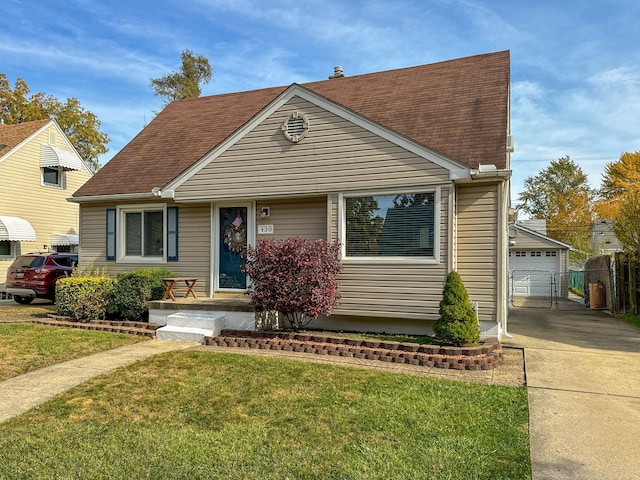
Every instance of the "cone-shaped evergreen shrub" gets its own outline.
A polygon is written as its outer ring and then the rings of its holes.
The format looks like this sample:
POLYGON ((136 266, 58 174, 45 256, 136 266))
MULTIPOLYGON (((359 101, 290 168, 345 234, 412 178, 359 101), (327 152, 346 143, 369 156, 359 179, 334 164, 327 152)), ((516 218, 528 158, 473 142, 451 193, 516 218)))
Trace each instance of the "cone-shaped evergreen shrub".
POLYGON ((443 297, 440 303, 439 313, 440 317, 435 323, 433 328, 437 339, 444 343, 451 344, 458 346, 480 342, 480 336, 478 326, 474 309, 469 300, 469 297, 461 278, 457 272, 453 271, 448 274, 443 293, 443 297))

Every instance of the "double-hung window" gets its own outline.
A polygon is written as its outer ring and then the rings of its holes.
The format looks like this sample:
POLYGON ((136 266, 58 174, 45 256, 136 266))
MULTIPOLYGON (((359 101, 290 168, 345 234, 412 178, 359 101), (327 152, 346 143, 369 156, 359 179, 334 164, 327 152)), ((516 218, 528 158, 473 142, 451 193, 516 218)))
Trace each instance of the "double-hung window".
POLYGON ((126 257, 163 257, 164 245, 164 218, 163 209, 158 210, 123 211, 125 246, 125 251, 124 253, 126 257))
POLYGON ((438 231, 439 216, 436 204, 436 192, 417 192, 350 196, 344 195, 342 200, 343 216, 343 232, 341 238, 343 244, 345 259, 367 259, 378 261, 386 258, 397 261, 404 259, 412 261, 420 260, 437 261, 438 231))
POLYGON ((178 208, 161 205, 133 205, 107 209, 106 214, 106 244, 107 260, 115 260, 123 262, 156 262, 178 260, 178 208))

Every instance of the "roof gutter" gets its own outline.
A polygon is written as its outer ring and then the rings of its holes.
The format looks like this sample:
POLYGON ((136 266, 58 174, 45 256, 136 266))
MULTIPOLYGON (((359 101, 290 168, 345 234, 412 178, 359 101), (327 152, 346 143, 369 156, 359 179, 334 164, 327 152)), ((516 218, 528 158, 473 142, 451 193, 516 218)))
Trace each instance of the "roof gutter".
POLYGON ((492 164, 485 165, 483 164, 479 164, 477 169, 472 169, 470 173, 471 180, 495 180, 509 178, 512 174, 511 170, 498 170, 496 166, 492 164))
POLYGON ((158 197, 158 195, 152 192, 147 193, 123 194, 104 195, 84 196, 67 198, 66 200, 73 203, 96 202, 118 202, 122 201, 145 200, 158 197))

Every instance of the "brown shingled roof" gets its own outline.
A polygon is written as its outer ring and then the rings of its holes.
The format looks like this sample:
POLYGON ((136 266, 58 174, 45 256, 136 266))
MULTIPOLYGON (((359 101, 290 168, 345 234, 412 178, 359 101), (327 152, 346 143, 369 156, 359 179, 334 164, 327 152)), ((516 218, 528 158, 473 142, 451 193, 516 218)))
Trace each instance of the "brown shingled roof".
POLYGON ((0 124, 0 145, 4 145, 4 147, 0 149, 0 157, 4 156, 10 151, 32 135, 45 125, 51 121, 51 119, 45 119, 28 122, 8 125, 0 124))
MULTIPOLYGON (((506 140, 508 123, 509 67, 509 51, 504 51, 426 65, 308 83, 302 86, 418 143, 474 169, 479 163, 494 164, 501 169, 506 168, 506 140)), ((288 87, 274 87, 265 89, 175 101, 169 104, 127 145, 75 193, 73 197, 150 192, 153 187, 163 187, 256 115, 288 87)))

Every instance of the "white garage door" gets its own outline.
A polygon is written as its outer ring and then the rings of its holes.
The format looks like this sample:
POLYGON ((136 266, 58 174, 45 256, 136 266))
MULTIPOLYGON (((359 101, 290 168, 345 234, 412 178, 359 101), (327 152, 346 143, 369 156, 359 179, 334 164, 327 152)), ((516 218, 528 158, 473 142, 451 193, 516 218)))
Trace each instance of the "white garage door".
POLYGON ((511 273, 512 291, 512 296, 551 296, 552 282, 554 274, 558 273, 559 269, 559 255, 557 251, 553 250, 521 250, 519 251, 510 251, 509 256, 509 269, 511 273))

